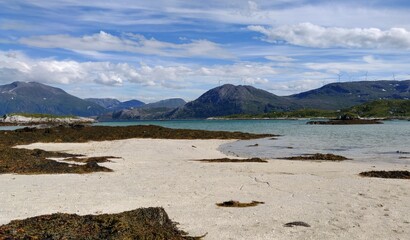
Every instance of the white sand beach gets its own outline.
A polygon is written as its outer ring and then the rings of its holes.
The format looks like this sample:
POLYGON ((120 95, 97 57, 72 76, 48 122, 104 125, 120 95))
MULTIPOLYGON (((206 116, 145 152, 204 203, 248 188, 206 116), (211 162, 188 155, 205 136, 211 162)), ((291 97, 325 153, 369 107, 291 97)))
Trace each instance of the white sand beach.
POLYGON ((80 143, 37 143, 23 147, 82 154, 89 156, 111 156, 122 157, 111 162, 100 164, 115 170, 110 173, 43 175, 22 175, 10 174, 0 175, 0 224, 5 224, 12 220, 59 212, 85 214, 115 213, 142 207, 163 206, 172 220, 180 223, 179 227, 192 235, 202 235, 207 233, 205 239, 410 239, 410 185, 408 180, 365 178, 358 176, 359 172, 370 170, 410 170, 407 166, 377 163, 333 162, 309 162, 278 160, 271 160, 267 163, 204 163, 191 160, 227 157, 216 149, 228 140, 173 140, 151 139, 129 139, 112 141, 80 143), (214 204, 228 200, 237 200, 243 202, 248 202, 253 200, 266 202, 262 205, 246 208, 221 208, 214 204), (283 227, 284 223, 302 221, 308 223, 312 227, 283 227))

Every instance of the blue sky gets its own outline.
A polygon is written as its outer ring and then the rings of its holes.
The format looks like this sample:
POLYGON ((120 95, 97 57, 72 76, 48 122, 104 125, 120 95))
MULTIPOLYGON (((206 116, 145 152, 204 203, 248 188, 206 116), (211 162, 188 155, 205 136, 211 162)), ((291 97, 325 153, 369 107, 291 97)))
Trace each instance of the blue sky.
POLYGON ((389 79, 410 80, 410 1, 342 1, 300 0, 206 1, 156 0, 146 1, 120 0, 116 1, 44 0, 0 0, 0 85, 16 81, 36 81, 62 88, 70 93, 80 97, 110 97, 122 100, 137 99, 148 102, 174 97, 181 97, 187 100, 193 100, 207 90, 225 83, 250 85, 267 90, 278 95, 288 95, 316 88, 330 82, 389 79))

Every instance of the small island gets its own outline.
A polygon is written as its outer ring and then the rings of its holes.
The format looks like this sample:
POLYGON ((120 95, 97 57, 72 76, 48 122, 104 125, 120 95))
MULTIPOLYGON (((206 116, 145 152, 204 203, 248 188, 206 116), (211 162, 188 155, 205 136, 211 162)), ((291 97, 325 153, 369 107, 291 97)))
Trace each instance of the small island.
POLYGON ((312 125, 346 125, 365 124, 383 124, 383 122, 379 119, 363 119, 356 115, 347 113, 347 114, 340 115, 338 118, 325 121, 311 121, 307 122, 307 124, 312 125))

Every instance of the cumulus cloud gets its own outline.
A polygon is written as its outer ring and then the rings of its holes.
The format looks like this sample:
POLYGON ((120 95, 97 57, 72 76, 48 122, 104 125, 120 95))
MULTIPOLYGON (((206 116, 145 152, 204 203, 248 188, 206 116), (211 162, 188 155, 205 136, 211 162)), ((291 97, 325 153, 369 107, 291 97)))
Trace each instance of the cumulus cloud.
POLYGON ((319 48, 332 48, 336 47, 349 48, 367 48, 390 49, 410 49, 410 31, 408 31, 404 28, 391 28, 387 30, 383 30, 376 28, 350 28, 326 27, 315 25, 311 23, 299 23, 301 24, 282 26, 274 28, 269 28, 258 25, 247 26, 249 30, 261 33, 265 36, 262 40, 277 44, 286 43, 301 46, 319 48))
POLYGON ((257 77, 245 77, 243 80, 244 84, 252 84, 250 85, 257 84, 265 84, 269 82, 269 80, 265 78, 257 77))
POLYGON ((133 67, 126 63, 120 63, 116 64, 108 62, 80 62, 69 60, 58 61, 53 59, 32 59, 19 52, 0 52, 0 81, 6 83, 12 81, 39 81, 45 83, 57 83, 61 84, 80 83, 93 82, 108 85, 120 85, 125 81, 130 81, 139 83, 145 85, 150 85, 154 84, 152 81, 141 78, 137 70, 133 67))
POLYGON ((234 57, 229 52, 216 43, 203 39, 197 40, 193 40, 187 43, 178 44, 169 42, 160 41, 153 38, 147 39, 143 35, 128 33, 121 36, 116 36, 106 32, 101 31, 98 33, 90 35, 85 35, 81 37, 76 37, 64 34, 35 36, 31 37, 21 38, 19 42, 28 46, 43 48, 60 48, 81 53, 86 51, 109 52, 124 52, 172 57, 195 57, 227 59, 234 57))

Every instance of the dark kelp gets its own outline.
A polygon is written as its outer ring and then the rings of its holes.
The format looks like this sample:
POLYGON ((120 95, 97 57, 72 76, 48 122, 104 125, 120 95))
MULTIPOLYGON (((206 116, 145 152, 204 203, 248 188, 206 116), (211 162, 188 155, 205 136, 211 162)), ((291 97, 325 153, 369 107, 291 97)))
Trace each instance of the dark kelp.
POLYGON ((216 203, 217 206, 222 207, 234 207, 239 208, 248 207, 252 207, 256 206, 260 204, 264 204, 264 202, 257 201, 253 201, 249 203, 242 203, 238 201, 230 200, 231 201, 227 201, 220 203, 216 203))
POLYGON ((51 174, 74 173, 83 174, 81 173, 102 172, 111 172, 112 170, 97 164, 97 162, 88 162, 84 165, 72 164, 63 162, 59 162, 52 160, 46 158, 49 157, 55 157, 70 156, 63 153, 49 152, 43 151, 11 148, 10 146, 5 148, 0 148, 0 174, 10 173, 21 174, 51 174))
POLYGON ((410 179, 410 172, 408 171, 370 171, 366 172, 361 172, 359 175, 363 177, 367 177, 384 178, 403 179, 410 179))
POLYGON ((219 159, 209 159, 195 160, 197 161, 209 163, 244 163, 248 162, 263 163, 267 163, 268 161, 260 158, 256 158, 242 159, 235 159, 225 158, 221 158, 219 159))
POLYGON ((300 221, 294 221, 296 222, 291 222, 284 224, 284 227, 291 227, 298 226, 307 227, 311 227, 310 225, 304 222, 300 221))
POLYGON ((154 239, 162 240, 171 239, 177 240, 188 239, 186 240, 200 239, 200 237, 191 237, 176 227, 177 223, 172 222, 163 208, 141 208, 135 210, 114 214, 89 215, 81 216, 74 214, 69 214, 59 213, 34 217, 22 220, 15 220, 6 225, 0 226, 0 239, 82 239, 86 236, 87 239, 154 239))
POLYGON ((119 157, 109 156, 101 156, 97 157, 74 157, 62 159, 65 161, 68 161, 84 163, 96 162, 97 163, 111 162, 112 161, 108 159, 119 159, 119 157))
POLYGON ((279 159, 294 160, 302 160, 321 161, 338 161, 351 160, 343 156, 331 154, 325 154, 317 153, 315 154, 308 154, 300 156, 287 157, 281 158, 279 159))
POLYGON ((382 124, 384 123, 379 120, 367 119, 354 119, 350 120, 338 120, 320 121, 311 121, 307 122, 307 124, 312 125, 348 125, 367 124, 382 124))

